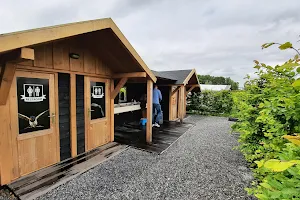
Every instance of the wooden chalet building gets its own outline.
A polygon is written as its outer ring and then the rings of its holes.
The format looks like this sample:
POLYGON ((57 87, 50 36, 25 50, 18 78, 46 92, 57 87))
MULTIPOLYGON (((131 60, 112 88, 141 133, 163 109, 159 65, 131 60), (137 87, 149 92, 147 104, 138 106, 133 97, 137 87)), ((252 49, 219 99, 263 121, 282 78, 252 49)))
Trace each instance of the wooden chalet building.
POLYGON ((147 119, 145 130, 146 143, 152 143, 152 99, 153 85, 156 81, 163 94, 162 108, 166 119, 172 121, 178 119, 182 120, 186 113, 186 94, 199 87, 196 70, 188 70, 161 72, 151 71, 112 20, 112 18, 102 19, 47 27, 0 35, 0 181, 0 185, 8 184, 23 176, 84 153, 111 142, 115 139, 115 129, 129 120, 138 120, 142 117, 140 101, 142 96, 146 96, 145 102, 147 106, 143 114, 147 119))

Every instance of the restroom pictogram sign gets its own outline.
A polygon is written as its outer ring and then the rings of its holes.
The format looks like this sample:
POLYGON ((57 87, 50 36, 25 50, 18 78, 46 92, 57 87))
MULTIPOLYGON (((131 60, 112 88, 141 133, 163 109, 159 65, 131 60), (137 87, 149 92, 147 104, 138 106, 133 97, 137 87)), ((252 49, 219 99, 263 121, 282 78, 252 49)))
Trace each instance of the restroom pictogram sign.
POLYGON ((40 102, 46 99, 46 95, 43 94, 44 90, 43 85, 39 84, 24 84, 23 87, 23 95, 21 95, 21 99, 25 101, 26 102, 40 102))

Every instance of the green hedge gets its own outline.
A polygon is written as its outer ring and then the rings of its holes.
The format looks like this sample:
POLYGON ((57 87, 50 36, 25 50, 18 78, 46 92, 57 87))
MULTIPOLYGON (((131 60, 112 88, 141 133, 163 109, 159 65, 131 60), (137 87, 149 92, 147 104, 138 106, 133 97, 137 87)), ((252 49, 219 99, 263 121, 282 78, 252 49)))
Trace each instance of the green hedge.
MULTIPOLYGON (((279 200, 288 199, 300 199, 300 136, 296 134, 300 133, 300 80, 295 79, 300 73, 299 62, 299 57, 298 55, 281 65, 273 67, 255 61, 256 74, 258 78, 252 79, 248 79, 245 85, 245 91, 240 93, 234 93, 233 98, 234 103, 233 112, 240 121, 233 125, 233 130, 237 131, 241 134, 239 140, 240 144, 239 148, 252 168, 255 176, 255 180, 252 188, 248 189, 249 194, 253 194, 260 199, 275 199, 279 200)), ((293 48, 289 42, 279 46, 280 49, 289 49, 293 48)), ((276 43, 263 44, 264 49, 276 43)))
POLYGON ((187 112, 190 113, 194 113, 204 115, 229 115, 232 109, 233 105, 233 99, 230 91, 221 91, 217 92, 211 91, 202 91, 204 92, 194 93, 192 95, 188 96, 187 112))

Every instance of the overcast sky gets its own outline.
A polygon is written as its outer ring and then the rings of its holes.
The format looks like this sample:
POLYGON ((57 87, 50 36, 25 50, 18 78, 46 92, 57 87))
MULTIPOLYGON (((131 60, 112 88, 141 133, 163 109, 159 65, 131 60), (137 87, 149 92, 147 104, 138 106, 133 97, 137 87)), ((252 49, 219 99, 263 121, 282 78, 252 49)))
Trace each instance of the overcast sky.
POLYGON ((254 59, 273 65, 281 63, 295 54, 291 51, 283 52, 275 48, 261 51, 260 45, 266 42, 281 42, 290 41, 300 48, 300 43, 296 43, 300 30, 300 0, 294 0, 183 0, 61 0, 42 1, 38 0, 0 0, 0 33, 4 33, 40 27, 108 17, 112 18, 133 46, 151 69, 158 70, 187 69, 196 68, 198 74, 205 74, 230 77, 234 80, 242 83, 246 74, 253 74, 253 63, 254 59))

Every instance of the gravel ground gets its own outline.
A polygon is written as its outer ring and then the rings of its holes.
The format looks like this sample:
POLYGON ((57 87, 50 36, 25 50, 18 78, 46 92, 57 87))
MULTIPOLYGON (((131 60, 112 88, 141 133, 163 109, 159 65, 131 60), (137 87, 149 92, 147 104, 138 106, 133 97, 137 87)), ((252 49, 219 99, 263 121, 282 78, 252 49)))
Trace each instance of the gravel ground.
POLYGON ((114 199, 209 199, 233 200, 231 199, 251 199, 244 190, 252 180, 251 172, 247 168, 243 156, 237 151, 232 148, 237 145, 236 136, 229 135, 231 123, 226 118, 218 117, 213 117, 191 116, 186 120, 197 124, 185 134, 162 155, 153 154, 131 148, 92 169, 42 196, 39 199, 114 199))
POLYGON ((1 187, 0 188, 0 200, 16 200, 18 199, 14 196, 15 195, 11 193, 7 188, 1 187))

